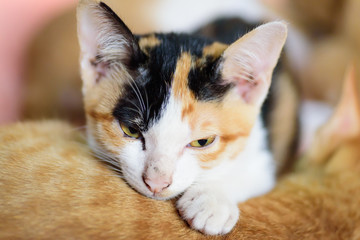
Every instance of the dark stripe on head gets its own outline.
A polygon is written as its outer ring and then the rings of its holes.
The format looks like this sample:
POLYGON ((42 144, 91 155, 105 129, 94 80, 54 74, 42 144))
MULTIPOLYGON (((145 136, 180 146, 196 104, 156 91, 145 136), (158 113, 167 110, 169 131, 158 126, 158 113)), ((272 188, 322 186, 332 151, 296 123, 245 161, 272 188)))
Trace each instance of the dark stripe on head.
POLYGON ((238 17, 233 18, 220 18, 203 26, 195 31, 194 30, 194 34, 206 37, 222 43, 230 44, 236 41, 240 37, 254 29, 261 24, 260 23, 254 24, 248 22, 238 17))
MULTIPOLYGON (((168 33, 170 34, 155 34, 155 38, 159 39, 160 44, 155 44, 152 48, 146 47, 146 57, 142 61, 138 63, 138 67, 133 76, 134 82, 125 84, 123 93, 118 102, 113 112, 114 116, 126 125, 131 126, 143 132, 147 131, 151 125, 157 121, 161 116, 162 110, 165 108, 168 101, 174 73, 178 61, 182 53, 186 52, 190 54, 193 59, 194 63, 201 59, 201 64, 194 64, 194 66, 190 71, 188 78, 188 82, 189 90, 192 91, 197 99, 202 101, 217 100, 224 96, 231 85, 221 85, 221 75, 219 69, 221 57, 203 56, 203 48, 214 42, 205 38, 182 34, 168 33)), ((150 35, 135 36, 136 42, 145 37, 149 37, 150 35)))
POLYGON ((206 57, 206 63, 199 66, 191 69, 188 79, 189 79, 189 87, 193 92, 196 98, 200 101, 212 101, 221 100, 222 98, 232 86, 232 84, 223 84, 221 80, 221 73, 220 68, 221 58, 213 59, 210 57, 206 57))

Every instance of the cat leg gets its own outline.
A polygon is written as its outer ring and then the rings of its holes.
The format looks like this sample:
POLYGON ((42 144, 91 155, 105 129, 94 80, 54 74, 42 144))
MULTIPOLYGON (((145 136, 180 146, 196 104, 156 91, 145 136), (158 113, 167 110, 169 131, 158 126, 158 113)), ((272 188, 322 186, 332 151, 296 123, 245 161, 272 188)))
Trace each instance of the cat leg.
POLYGON ((250 198, 261 195, 271 190, 275 184, 275 166, 271 154, 267 151, 262 150, 255 148, 243 152, 239 159, 225 163, 211 170, 205 174, 197 182, 187 189, 181 198, 177 201, 177 208, 184 219, 195 229, 209 235, 224 234, 229 233, 235 225, 239 217, 239 211, 237 204, 250 198))
POLYGON ((223 190, 222 192, 221 186, 217 186, 211 185, 211 189, 206 185, 210 184, 196 184, 189 188, 177 202, 177 208, 182 216, 191 226, 191 227, 204 233, 212 235, 223 234, 229 233, 236 223, 239 217, 239 211, 236 202, 231 200, 223 190))

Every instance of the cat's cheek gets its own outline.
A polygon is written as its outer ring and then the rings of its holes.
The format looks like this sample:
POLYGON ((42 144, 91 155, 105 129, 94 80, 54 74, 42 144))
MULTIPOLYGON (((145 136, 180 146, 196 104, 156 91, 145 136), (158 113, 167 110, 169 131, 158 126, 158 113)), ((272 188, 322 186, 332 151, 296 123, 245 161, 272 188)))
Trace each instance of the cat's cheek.
POLYGON ((177 163, 176 165, 176 169, 173 176, 173 191, 176 191, 178 195, 179 194, 180 194, 190 187, 190 186, 196 182, 201 172, 201 169, 197 159, 196 156, 190 153, 186 153, 177 163))
POLYGON ((120 164, 122 173, 127 183, 137 191, 146 196, 150 197, 151 193, 147 188, 144 183, 142 179, 143 172, 145 167, 145 155, 142 149, 142 145, 140 141, 129 141, 125 146, 120 152, 117 158, 120 164))

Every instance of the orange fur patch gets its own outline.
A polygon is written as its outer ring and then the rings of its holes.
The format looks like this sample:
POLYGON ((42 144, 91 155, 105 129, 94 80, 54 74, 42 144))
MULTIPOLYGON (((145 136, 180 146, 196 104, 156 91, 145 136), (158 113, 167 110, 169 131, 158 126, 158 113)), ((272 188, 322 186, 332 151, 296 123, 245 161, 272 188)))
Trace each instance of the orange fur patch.
POLYGON ((188 115, 192 113, 195 109, 194 106, 195 102, 195 98, 193 94, 190 90, 188 86, 188 76, 192 66, 192 59, 190 54, 186 52, 182 54, 177 63, 173 79, 173 89, 172 87, 173 94, 175 98, 181 100, 182 104, 183 104, 182 113, 181 115, 183 120, 187 115, 188 115))
POLYGON ((196 153, 201 163, 202 168, 207 169, 220 163, 224 159, 233 159, 244 148, 246 139, 249 135, 258 113, 257 109, 244 103, 241 101, 230 96, 225 98, 223 103, 209 102, 193 102, 194 111, 186 116, 186 120, 187 120, 193 133, 192 137, 194 140, 206 137, 214 134, 220 137, 214 145, 203 149, 199 149, 196 153))
POLYGON ((222 43, 216 42, 213 43, 203 48, 202 57, 196 60, 195 65, 199 67, 205 66, 204 65, 208 59, 206 58, 211 57, 214 59, 215 59, 221 56, 222 54, 228 46, 228 45, 222 43))
POLYGON ((221 55, 225 50, 228 46, 228 45, 222 43, 216 42, 213 43, 203 48, 203 56, 214 56, 212 57, 217 58, 221 56, 221 55))
POLYGON ((104 121, 113 121, 114 117, 111 115, 107 113, 103 113, 97 112, 93 110, 88 112, 87 112, 89 116, 91 116, 94 120, 99 122, 104 121))
MULTIPOLYGON (((158 201, 144 197, 132 189, 112 171, 91 156, 90 151, 86 145, 79 141, 81 134, 65 123, 57 122, 17 123, 0 129, 0 180, 2 187, 0 202, 0 239, 58 239, 62 238, 111 239, 184 239, 207 239, 211 238, 191 229, 179 216, 175 207, 174 201, 158 201), (50 143, 52 147, 41 153, 22 154, 24 147, 36 147, 40 143, 50 143), (2 141, 8 137, 20 139, 16 143, 2 141), (64 152, 70 154, 62 156, 64 152), (159 227, 166 225, 166 229, 159 227)), ((314 166, 305 165, 301 170, 292 173, 280 179, 277 187, 268 194, 240 203, 241 219, 228 235, 213 238, 244 239, 359 239, 360 234, 359 187, 360 182, 359 137, 355 140, 342 142, 332 157, 320 165, 314 166)), ((205 119, 202 123, 208 126, 205 119)))
POLYGON ((186 118, 184 117, 190 114, 194 111, 194 103, 190 101, 189 100, 189 104, 183 107, 181 117, 182 115, 182 119, 186 118))
POLYGON ((183 101, 187 99, 194 99, 193 94, 189 91, 188 84, 188 75, 190 71, 192 63, 191 55, 188 52, 184 52, 180 57, 176 65, 176 67, 173 79, 173 86, 172 88, 174 97, 175 97, 182 100, 183 101))
POLYGON ((140 38, 140 39, 138 43, 140 47, 140 49, 148 55, 149 53, 149 49, 153 48, 161 44, 161 40, 160 40, 153 34, 148 36, 140 38))
MULTIPOLYGON (((183 53, 179 59, 176 68, 173 80, 173 94, 175 98, 180 100, 182 104, 182 120, 187 121, 192 131, 192 140, 204 138, 214 134, 220 137, 215 145, 204 149, 198 149, 197 154, 203 168, 208 168, 219 163, 223 159, 234 158, 244 147, 246 138, 247 138, 255 121, 258 112, 257 108, 246 104, 236 97, 230 94, 224 99, 222 103, 214 102, 201 102, 197 101, 188 86, 188 75, 193 64, 190 53, 183 53)), ((220 44, 212 44, 204 52, 204 54, 219 54, 227 46, 220 44)))
MULTIPOLYGON (((123 90, 121 81, 116 81, 113 79, 105 79, 98 83, 96 87, 90 88, 84 97, 85 109, 87 117, 87 125, 88 129, 96 139, 100 146, 105 148, 108 152, 118 156, 120 150, 121 150, 129 139, 125 138, 121 130, 117 121, 112 114, 113 109, 122 93, 123 90)), ((127 77, 123 75, 120 77, 127 77)))

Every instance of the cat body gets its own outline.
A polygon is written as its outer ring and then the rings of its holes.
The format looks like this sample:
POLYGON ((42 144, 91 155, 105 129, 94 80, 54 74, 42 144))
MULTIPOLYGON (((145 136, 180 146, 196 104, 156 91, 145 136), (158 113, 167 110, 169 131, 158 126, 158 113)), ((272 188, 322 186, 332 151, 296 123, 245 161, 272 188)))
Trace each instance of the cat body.
POLYGON ((56 121, 19 123, 0 128, 0 219, 0 239, 188 239, 348 239, 355 240, 360 238, 359 184, 360 162, 359 141, 360 109, 351 84, 344 90, 343 99, 331 119, 317 134, 312 148, 299 163, 295 171, 280 179, 276 187, 268 194, 248 200, 238 205, 241 210, 241 217, 231 232, 225 236, 207 236, 191 229, 179 216, 172 201, 157 201, 138 194, 110 168, 94 157, 92 152, 85 142, 84 136, 68 124, 56 121), (348 127, 345 132, 342 124, 333 124, 346 122, 348 127))
POLYGON ((106 4, 93 1, 80 1, 78 8, 78 32, 81 51, 80 61, 83 83, 83 90, 89 142, 94 151, 110 159, 121 168, 122 173, 129 185, 145 196, 160 200, 181 196, 177 202, 177 206, 182 216, 196 229, 209 234, 221 234, 228 233, 236 223, 239 215, 236 203, 264 193, 274 187, 276 171, 276 164, 268 148, 267 133, 260 112, 270 86, 272 74, 286 38, 286 25, 280 21, 263 25, 244 36, 230 46, 199 37, 183 34, 154 34, 135 36, 112 10, 106 4))

